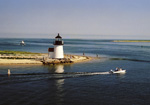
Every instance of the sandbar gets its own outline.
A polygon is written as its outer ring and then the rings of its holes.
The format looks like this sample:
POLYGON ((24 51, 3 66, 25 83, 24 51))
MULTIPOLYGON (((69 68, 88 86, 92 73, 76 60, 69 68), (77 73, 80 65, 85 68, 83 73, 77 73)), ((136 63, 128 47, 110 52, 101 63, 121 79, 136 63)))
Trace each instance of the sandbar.
MULTIPOLYGON (((41 54, 41 56, 30 55, 28 56, 18 55, 20 56, 14 55, 16 56, 12 56, 6 55, 8 56, 4 55, 2 56, 1 54, 0 59, 0 65, 4 65, 19 64, 36 64, 41 65, 44 63, 42 62, 44 57, 44 60, 57 60, 55 59, 49 59, 47 54, 41 54)), ((65 54, 65 59, 69 59, 74 63, 84 62, 89 61, 93 59, 96 59, 96 57, 92 57, 79 55, 65 54)))

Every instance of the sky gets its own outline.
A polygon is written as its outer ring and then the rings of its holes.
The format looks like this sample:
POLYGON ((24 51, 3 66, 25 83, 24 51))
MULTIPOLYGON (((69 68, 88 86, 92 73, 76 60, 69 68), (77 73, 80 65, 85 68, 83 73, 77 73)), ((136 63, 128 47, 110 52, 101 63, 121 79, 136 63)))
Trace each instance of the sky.
POLYGON ((51 38, 55 36, 59 33, 64 38, 100 39, 150 39, 150 0, 0 0, 0 38, 51 38))

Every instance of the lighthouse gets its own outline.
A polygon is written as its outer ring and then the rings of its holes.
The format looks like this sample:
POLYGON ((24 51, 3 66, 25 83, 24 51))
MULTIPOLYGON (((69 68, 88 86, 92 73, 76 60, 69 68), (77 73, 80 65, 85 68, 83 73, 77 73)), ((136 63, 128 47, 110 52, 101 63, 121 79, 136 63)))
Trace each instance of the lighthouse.
POLYGON ((53 44, 54 46, 54 48, 50 48, 48 49, 50 56, 50 58, 57 59, 63 59, 64 58, 64 54, 63 47, 64 43, 61 36, 59 34, 58 32, 58 34, 55 38, 55 40, 53 44))

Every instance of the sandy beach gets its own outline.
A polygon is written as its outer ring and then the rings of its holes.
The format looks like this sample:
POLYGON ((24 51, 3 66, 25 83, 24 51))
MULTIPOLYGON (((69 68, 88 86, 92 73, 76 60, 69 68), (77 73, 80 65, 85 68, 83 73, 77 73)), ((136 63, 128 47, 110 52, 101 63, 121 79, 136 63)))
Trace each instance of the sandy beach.
MULTIPOLYGON (((43 64, 42 59, 45 58, 45 60, 51 60, 55 61, 53 60, 58 61, 55 59, 48 59, 47 54, 41 54, 41 56, 35 57, 35 55, 31 56, 30 54, 30 56, 26 56, 22 57, 23 56, 18 56, 12 57, 12 55, 10 59, 10 56, 6 55, 8 56, 1 56, 0 61, 0 65, 5 65, 9 64, 7 65, 14 64, 43 64)), ((65 59, 69 59, 74 63, 82 62, 89 61, 95 58, 93 57, 89 57, 85 56, 75 55, 66 54, 65 57, 65 59)))
POLYGON ((27 59, 0 59, 0 64, 42 64, 42 62, 40 61, 33 60, 27 59))
MULTIPOLYGON (((82 62, 89 61, 97 58, 87 56, 83 56, 75 55, 70 55, 68 56, 72 56, 71 60, 76 63, 79 62, 77 63, 82 62)), ((65 55, 65 57, 66 57, 66 56, 65 55)))

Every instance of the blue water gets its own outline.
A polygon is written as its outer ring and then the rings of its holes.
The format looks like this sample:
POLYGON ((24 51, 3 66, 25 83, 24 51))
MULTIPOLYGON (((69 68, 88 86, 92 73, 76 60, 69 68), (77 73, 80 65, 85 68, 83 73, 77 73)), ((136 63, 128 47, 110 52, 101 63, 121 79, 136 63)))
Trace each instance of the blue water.
MULTIPOLYGON (((112 40, 94 40, 64 39, 65 44, 64 49, 65 53, 69 54, 73 54, 82 55, 84 51, 84 54, 90 56, 96 56, 97 53, 101 58, 101 59, 81 63, 60 65, 51 66, 37 65, 0 65, 0 94, 1 92, 0 101, 0 105, 113 105, 149 105, 150 103, 150 65, 150 43, 112 42, 112 40), (118 75, 114 75, 107 73, 111 69, 115 69, 115 67, 121 67, 127 70, 127 74, 118 75), (7 71, 10 68, 12 75, 7 76, 7 71)), ((0 39, 0 50, 11 50, 47 53, 47 48, 52 47, 53 39, 23 39, 27 46, 20 46, 19 44, 22 39, 0 39)))

